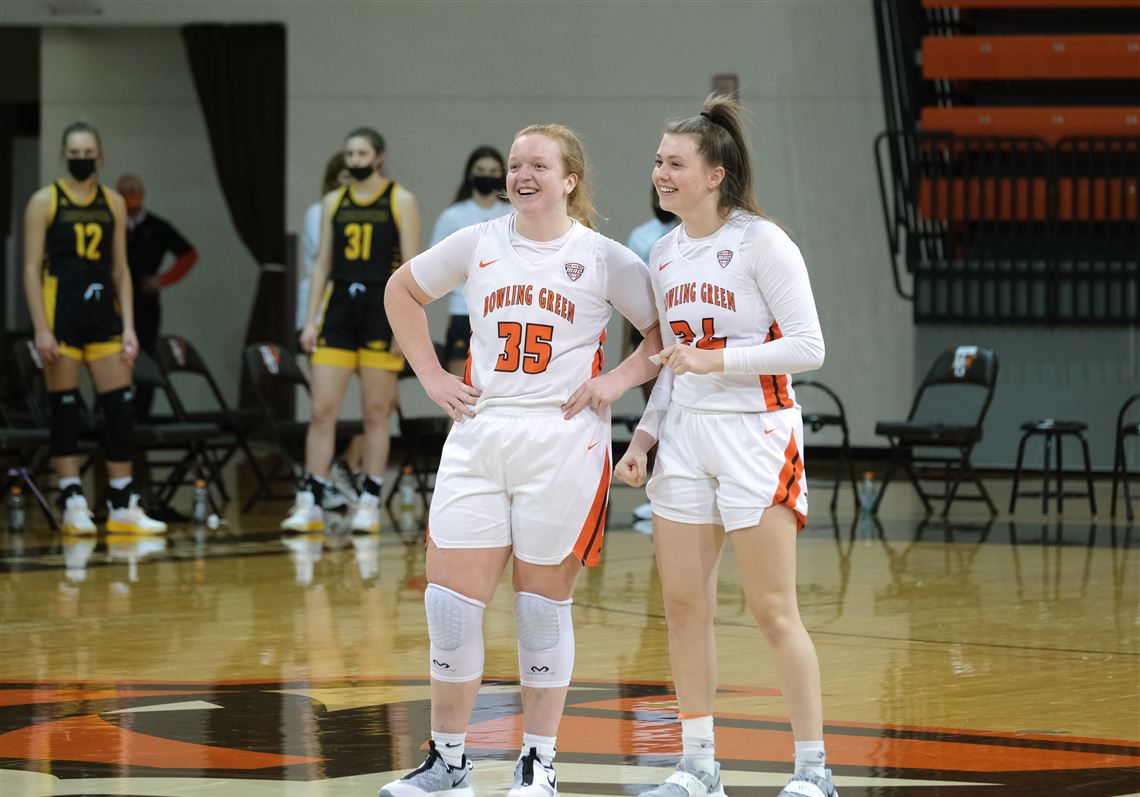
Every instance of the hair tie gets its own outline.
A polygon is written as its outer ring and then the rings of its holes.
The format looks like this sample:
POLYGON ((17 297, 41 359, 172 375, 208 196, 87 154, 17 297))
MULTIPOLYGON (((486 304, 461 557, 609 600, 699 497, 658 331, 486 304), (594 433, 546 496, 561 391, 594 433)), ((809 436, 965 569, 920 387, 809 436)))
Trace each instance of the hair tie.
POLYGON ((715 119, 707 112, 702 111, 698 114, 703 117, 715 125, 723 129, 728 130, 723 124, 715 119))

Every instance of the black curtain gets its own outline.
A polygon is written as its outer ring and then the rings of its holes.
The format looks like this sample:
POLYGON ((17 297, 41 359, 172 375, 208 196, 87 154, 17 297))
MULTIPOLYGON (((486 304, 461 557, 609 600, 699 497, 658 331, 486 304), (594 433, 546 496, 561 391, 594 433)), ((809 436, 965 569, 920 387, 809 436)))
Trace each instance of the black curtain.
MULTIPOLYGON (((246 343, 267 341, 291 344, 293 319, 287 316, 291 289, 285 272, 286 76, 285 28, 278 24, 195 24, 182 27, 183 38, 210 139, 213 159, 234 226, 260 267, 258 286, 246 334, 246 343)), ((279 408, 288 412, 292 394, 280 397, 279 408)), ((247 386, 243 379, 242 404, 247 404, 247 386)))

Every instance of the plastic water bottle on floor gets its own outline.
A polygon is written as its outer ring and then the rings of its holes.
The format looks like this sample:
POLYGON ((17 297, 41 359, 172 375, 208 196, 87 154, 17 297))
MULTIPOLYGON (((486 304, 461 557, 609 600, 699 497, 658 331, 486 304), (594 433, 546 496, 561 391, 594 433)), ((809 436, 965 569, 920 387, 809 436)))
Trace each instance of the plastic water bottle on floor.
POLYGON ((416 528, 417 522, 416 511, 417 497, 414 472, 411 466, 405 466, 401 475, 397 509, 397 522, 401 532, 411 532, 416 528))
POLYGON ((13 533, 23 532, 25 529, 25 524, 26 518, 24 504, 24 498, 22 488, 18 485, 13 485, 10 489, 8 498, 9 516, 9 531, 13 533))
POLYGON ((859 492, 859 503, 861 511, 867 513, 873 513, 875 509, 875 504, 877 497, 878 490, 874 480, 874 476, 873 472, 868 470, 864 472, 859 492))
POLYGON ((205 524, 210 513, 210 501, 206 481, 202 479, 196 479, 194 487, 194 494, 192 508, 192 518, 195 523, 200 524, 205 524))

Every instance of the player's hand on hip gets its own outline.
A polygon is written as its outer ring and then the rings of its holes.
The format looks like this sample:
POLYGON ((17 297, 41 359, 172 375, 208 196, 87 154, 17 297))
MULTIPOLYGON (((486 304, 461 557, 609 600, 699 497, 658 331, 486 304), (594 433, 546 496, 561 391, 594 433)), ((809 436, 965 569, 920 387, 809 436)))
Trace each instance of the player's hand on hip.
POLYGON ((421 383, 430 398, 455 422, 460 422, 464 419, 475 417, 474 408, 481 392, 463 381, 458 377, 440 368, 438 370, 421 378, 421 383))
POLYGON ((124 328, 122 335, 122 350, 120 356, 121 360, 129 366, 132 366, 137 358, 139 350, 139 344, 135 330, 132 328, 124 328))
POLYGON ((701 349, 678 343, 664 348, 659 354, 662 365, 670 368, 678 375, 686 373, 704 374, 724 371, 722 350, 716 349, 701 349))
POLYGON ((646 481, 647 471, 647 454, 630 446, 614 468, 614 475, 618 480, 632 487, 639 487, 646 481))
POLYGON ((46 365, 55 362, 58 358, 60 353, 57 339, 50 330, 44 330, 35 334, 35 349, 40 358, 41 362, 46 365))
POLYGON ((620 397, 624 391, 611 373, 595 377, 583 383, 561 407, 565 418, 569 419, 588 407, 597 412, 601 412, 620 397))

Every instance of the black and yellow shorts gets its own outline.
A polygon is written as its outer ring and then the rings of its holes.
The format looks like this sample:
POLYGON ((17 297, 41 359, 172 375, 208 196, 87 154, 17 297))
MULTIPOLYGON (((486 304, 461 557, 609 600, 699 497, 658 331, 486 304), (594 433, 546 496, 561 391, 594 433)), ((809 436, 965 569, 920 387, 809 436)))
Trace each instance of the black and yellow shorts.
POLYGON ((468 357, 472 331, 469 315, 452 315, 449 320, 449 324, 446 334, 446 342, 445 346, 448 360, 463 359, 468 357))
POLYGON ((404 368, 404 356, 391 352, 393 337, 383 304, 384 285, 380 283, 355 283, 333 282, 325 289, 317 346, 312 358, 313 365, 330 365, 349 369, 368 368, 399 372, 404 368))
POLYGON ((55 276, 49 272, 44 275, 43 292, 47 321, 58 343, 61 355, 75 360, 90 362, 122 352, 122 334, 123 324, 115 298, 114 288, 109 279, 98 277, 55 276))

